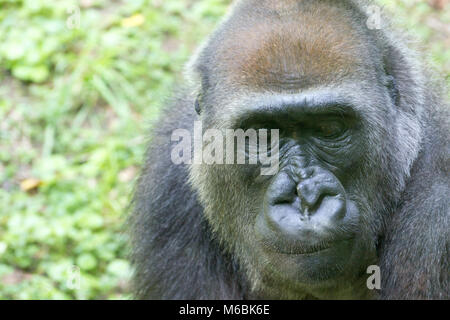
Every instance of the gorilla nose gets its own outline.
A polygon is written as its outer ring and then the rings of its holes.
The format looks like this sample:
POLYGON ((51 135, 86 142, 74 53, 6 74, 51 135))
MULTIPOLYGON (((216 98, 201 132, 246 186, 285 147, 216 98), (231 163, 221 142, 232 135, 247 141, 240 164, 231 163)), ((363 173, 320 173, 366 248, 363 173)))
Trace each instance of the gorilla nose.
POLYGON ((332 219, 339 219, 343 217, 344 210, 343 205, 345 203, 344 190, 338 180, 329 172, 320 169, 316 169, 313 175, 297 184, 296 189, 296 195, 300 201, 300 211, 303 216, 325 215, 332 219))
POLYGON ((308 174, 302 174, 300 179, 296 179, 285 173, 281 172, 268 188, 267 201, 263 215, 265 220, 261 222, 275 234, 295 241, 299 241, 304 244, 309 243, 321 242, 335 231, 348 210, 352 205, 345 197, 345 192, 341 184, 332 173, 320 168, 309 168, 308 174))
POLYGON ((336 210, 341 207, 338 202, 345 202, 344 194, 345 192, 342 186, 334 175, 329 172, 319 168, 310 168, 307 170, 302 170, 302 179, 298 182, 285 172, 280 173, 270 186, 268 190, 268 204, 273 207, 289 205, 296 209, 301 217, 305 218, 313 216, 327 211, 329 216, 335 219, 341 218, 342 210, 336 210), (337 206, 331 206, 334 202, 337 206), (330 213, 335 211, 335 215, 330 213), (304 172, 308 172, 306 176, 304 172))

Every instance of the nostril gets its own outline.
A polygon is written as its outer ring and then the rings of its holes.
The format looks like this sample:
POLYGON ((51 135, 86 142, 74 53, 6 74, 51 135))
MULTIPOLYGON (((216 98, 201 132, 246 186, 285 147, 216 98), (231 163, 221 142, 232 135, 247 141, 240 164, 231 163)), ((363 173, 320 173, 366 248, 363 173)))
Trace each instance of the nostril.
POLYGON ((311 212, 313 212, 317 210, 320 206, 326 197, 335 197, 336 195, 335 193, 327 192, 323 192, 325 193, 320 193, 311 203, 309 206, 311 212))
POLYGON ((322 225, 334 224, 335 222, 344 218, 347 206, 346 199, 339 195, 336 196, 327 196, 323 198, 323 199, 315 209, 312 215, 315 217, 316 221, 320 221, 322 225))
POLYGON ((268 198, 268 202, 270 205, 291 204, 295 200, 296 196, 295 187, 296 189, 296 183, 285 173, 281 173, 272 183, 267 192, 268 198))
POLYGON ((296 197, 295 198, 295 194, 282 194, 278 196, 270 200, 273 200, 271 201, 270 201, 270 205, 275 206, 275 205, 288 204, 292 204, 294 201, 296 197))

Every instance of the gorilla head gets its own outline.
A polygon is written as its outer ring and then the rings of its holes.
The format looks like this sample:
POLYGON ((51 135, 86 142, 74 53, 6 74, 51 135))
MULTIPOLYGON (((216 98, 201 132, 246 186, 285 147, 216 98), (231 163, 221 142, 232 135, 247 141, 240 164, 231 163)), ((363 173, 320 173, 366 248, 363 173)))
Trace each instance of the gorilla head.
POLYGON ((444 127, 445 112, 438 108, 413 55, 385 25, 378 29, 368 28, 368 5, 359 1, 296 0, 268 1, 244 0, 237 3, 227 18, 191 61, 189 90, 163 116, 165 120, 156 132, 136 194, 133 235, 135 252, 137 295, 143 298, 370 298, 379 295, 366 287, 367 267, 374 264, 381 266, 383 285, 381 297, 448 297, 448 190, 448 133, 444 127), (258 164, 239 165, 197 164, 178 167, 170 163, 170 132, 176 128, 192 129, 193 120, 201 121, 204 129, 279 129, 279 169, 274 175, 262 176, 258 164), (415 277, 421 277, 416 286, 409 284, 415 277), (431 234, 433 228, 441 230, 441 235, 431 234))

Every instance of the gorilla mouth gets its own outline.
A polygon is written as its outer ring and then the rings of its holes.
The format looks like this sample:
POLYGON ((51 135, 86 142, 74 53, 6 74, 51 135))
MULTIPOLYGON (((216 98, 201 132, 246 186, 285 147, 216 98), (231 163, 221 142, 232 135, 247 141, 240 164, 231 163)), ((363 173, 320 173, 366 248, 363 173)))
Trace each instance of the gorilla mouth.
POLYGON ((330 240, 325 242, 323 241, 317 244, 308 245, 304 243, 297 243, 288 247, 286 245, 282 246, 278 242, 272 243, 268 243, 267 241, 263 241, 263 248, 268 251, 280 254, 302 256, 315 255, 323 253, 327 253, 334 250, 339 250, 342 246, 346 247, 348 245, 353 242, 354 238, 352 236, 351 238, 330 240))
POLYGON ((333 247, 330 245, 326 246, 313 248, 306 248, 300 249, 296 248, 293 250, 278 250, 278 253, 290 255, 311 255, 318 254, 324 251, 327 251, 333 247))
POLYGON ((255 226, 256 237, 263 250, 274 253, 293 255, 316 255, 321 253, 328 252, 333 256, 335 251, 346 255, 351 248, 357 232, 358 224, 355 220, 359 211, 354 203, 340 197, 323 197, 321 208, 320 212, 312 216, 304 216, 294 204, 279 204, 266 206, 258 217, 255 226), (338 218, 335 218, 335 212, 339 213, 338 218), (327 202, 332 205, 323 205, 327 202))
POLYGON ((328 250, 332 248, 332 244, 330 243, 328 244, 315 246, 309 247, 303 247, 301 248, 297 247, 287 250, 279 250, 280 253, 288 254, 293 255, 306 255, 317 254, 323 251, 324 251, 328 250))

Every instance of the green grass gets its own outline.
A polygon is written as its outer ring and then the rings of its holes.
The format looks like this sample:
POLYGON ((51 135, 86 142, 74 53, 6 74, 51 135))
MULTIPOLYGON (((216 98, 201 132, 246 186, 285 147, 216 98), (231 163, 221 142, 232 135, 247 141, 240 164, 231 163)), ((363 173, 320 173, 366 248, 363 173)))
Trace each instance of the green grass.
POLYGON ((67 28, 67 20, 77 23, 70 6, 76 1, 0 1, 0 292, 1 299, 107 298, 126 298, 129 267, 126 257, 126 238, 123 232, 124 216, 138 168, 143 156, 146 129, 164 100, 169 95, 174 79, 196 44, 208 33, 225 10, 226 1, 135 1, 131 2, 85 1, 87 6, 81 7, 79 28, 67 28), (81 288, 73 291, 68 283, 72 266, 79 266, 81 273, 81 288), (35 178, 37 187, 29 190, 20 183, 35 178))
MULTIPOLYGON (((225 11, 229 0, 173 0, 127 1, 83 0, 78 20, 75 4, 79 1, 0 0, 0 299, 123 299, 129 297, 127 283, 130 273, 123 224, 131 192, 143 155, 147 130, 180 74, 183 66, 195 47, 211 30, 225 11), (81 273, 80 288, 71 287, 73 271, 81 273)), ((449 13, 434 11, 421 2, 401 1, 387 1, 411 32, 418 35, 431 53, 431 59, 449 79, 449 41, 432 27, 449 23, 449 13)))

